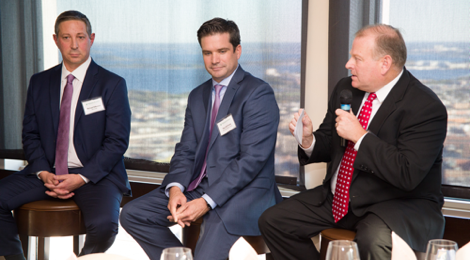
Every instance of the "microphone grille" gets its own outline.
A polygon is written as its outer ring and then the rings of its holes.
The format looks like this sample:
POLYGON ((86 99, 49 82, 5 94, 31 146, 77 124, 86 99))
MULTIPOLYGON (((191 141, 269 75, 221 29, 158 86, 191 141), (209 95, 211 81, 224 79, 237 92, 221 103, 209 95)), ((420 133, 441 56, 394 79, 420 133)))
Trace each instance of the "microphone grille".
POLYGON ((351 104, 352 102, 352 92, 349 90, 345 90, 347 89, 340 91, 340 103, 343 104, 351 104))

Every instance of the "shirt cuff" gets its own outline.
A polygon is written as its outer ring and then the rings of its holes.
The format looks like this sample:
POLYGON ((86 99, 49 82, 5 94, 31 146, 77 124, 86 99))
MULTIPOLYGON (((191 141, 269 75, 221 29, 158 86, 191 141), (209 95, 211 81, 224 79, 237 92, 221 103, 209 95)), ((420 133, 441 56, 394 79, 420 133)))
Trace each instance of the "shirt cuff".
POLYGON ((307 148, 303 148, 299 143, 299 147, 305 152, 308 157, 310 157, 313 152, 314 145, 316 140, 314 135, 312 133, 313 137, 313 140, 311 146, 307 148))
POLYGON ((357 152, 358 151, 361 143, 363 139, 367 134, 368 132, 364 134, 358 141, 354 146, 354 148, 357 152))
POLYGON ((172 187, 176 186, 180 188, 181 192, 184 192, 185 189, 184 188, 182 185, 176 182, 171 182, 173 183, 168 184, 165 189, 165 194, 168 198, 169 196, 169 189, 172 187))
POLYGON ((90 180, 81 174, 77 174, 85 181, 83 182, 88 183, 90 180))
POLYGON ((36 172, 36 175, 38 179, 42 179, 39 177, 39 174, 43 171, 40 171, 36 172))
POLYGON ((207 194, 203 194, 202 197, 205 201, 206 199, 206 202, 210 205, 211 209, 214 209, 217 205, 207 194))

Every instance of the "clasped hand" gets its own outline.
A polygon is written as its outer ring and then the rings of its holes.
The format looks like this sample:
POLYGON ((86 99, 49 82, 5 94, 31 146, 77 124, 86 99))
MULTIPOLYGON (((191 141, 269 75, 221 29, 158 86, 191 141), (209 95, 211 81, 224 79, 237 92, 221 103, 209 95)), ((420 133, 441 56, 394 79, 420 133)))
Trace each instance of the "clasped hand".
POLYGON ((50 190, 45 193, 52 197, 62 199, 68 199, 75 195, 72 192, 85 184, 85 182, 78 174, 74 174, 56 175, 50 172, 46 171, 42 171, 39 175, 40 179, 44 182, 45 187, 46 187, 50 190))
POLYGON ((168 208, 171 214, 166 218, 170 221, 179 224, 183 228, 186 226, 190 226, 191 223, 208 212, 209 208, 207 205, 206 201, 202 198, 195 199, 189 202, 188 203, 186 197, 181 190, 177 187, 171 187, 169 193, 169 197, 168 208))

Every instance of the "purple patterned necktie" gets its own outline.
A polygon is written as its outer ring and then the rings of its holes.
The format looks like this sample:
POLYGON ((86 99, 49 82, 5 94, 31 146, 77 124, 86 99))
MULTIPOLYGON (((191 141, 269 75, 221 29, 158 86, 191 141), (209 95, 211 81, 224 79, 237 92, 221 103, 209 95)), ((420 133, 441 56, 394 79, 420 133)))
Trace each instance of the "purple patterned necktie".
MULTIPOLYGON (((348 140, 348 145, 344 154, 341 162, 339 171, 333 200, 332 205, 332 213, 336 224, 340 220, 346 215, 348 211, 349 197, 349 191, 354 170, 353 166, 357 153, 354 149, 354 143, 348 140)), ((370 93, 369 97, 365 102, 359 114, 358 119, 362 127, 367 130, 367 128, 372 110, 372 102, 376 97, 376 93, 370 93)))
MULTIPOLYGON (((210 142, 212 131, 218 111, 220 104, 220 90, 221 90, 223 86, 218 84, 214 86, 216 91, 215 98, 212 110, 211 119, 210 131, 209 136, 209 141, 207 142, 210 142)), ((188 187, 188 191, 191 191, 195 189, 200 183, 206 174, 206 166, 207 166, 206 162, 207 154, 209 146, 207 146, 207 147, 203 164, 200 175, 194 180, 190 183, 188 187)))
POLYGON ((60 109, 60 116, 58 130, 56 146, 56 157, 55 161, 56 175, 68 174, 68 157, 69 139, 70 125, 71 103, 73 91, 73 85, 72 83, 75 77, 71 73, 67 77, 67 83, 64 89, 60 109))

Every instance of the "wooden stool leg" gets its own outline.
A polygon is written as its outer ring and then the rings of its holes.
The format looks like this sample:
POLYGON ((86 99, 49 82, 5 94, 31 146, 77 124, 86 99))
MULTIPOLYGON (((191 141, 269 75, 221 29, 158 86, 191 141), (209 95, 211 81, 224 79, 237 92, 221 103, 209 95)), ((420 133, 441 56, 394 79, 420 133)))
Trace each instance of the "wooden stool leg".
POLYGON ((38 239, 37 258, 39 260, 49 260, 50 239, 49 237, 39 237, 36 239, 38 239))
POLYGON ((191 248, 193 256, 195 250, 196 244, 198 240, 200 231, 200 226, 201 224, 196 222, 192 222, 190 226, 185 227, 182 231, 182 234, 183 246, 191 248))
POLYGON ((19 235, 19 238, 22 244, 22 247, 25 258, 28 259, 29 241, 29 236, 25 235, 19 235))
POLYGON ((77 236, 73 236, 73 251, 78 258, 80 251, 79 253, 80 247, 79 249, 80 245, 80 238, 78 234, 77 236))
POLYGON ((45 260, 45 249, 44 251, 45 247, 45 238, 43 237, 37 237, 37 259, 40 260, 45 260))

